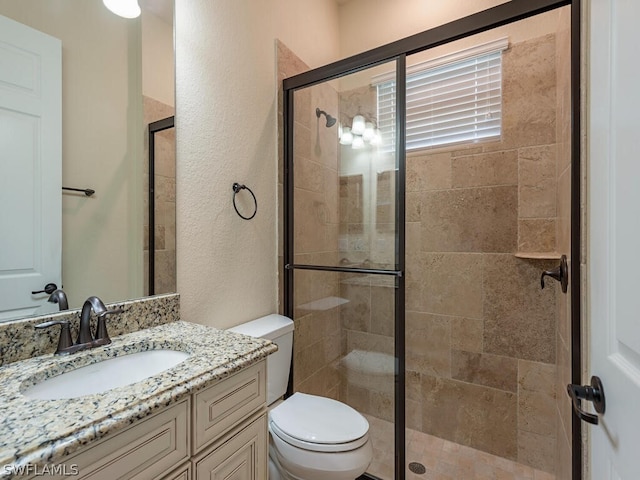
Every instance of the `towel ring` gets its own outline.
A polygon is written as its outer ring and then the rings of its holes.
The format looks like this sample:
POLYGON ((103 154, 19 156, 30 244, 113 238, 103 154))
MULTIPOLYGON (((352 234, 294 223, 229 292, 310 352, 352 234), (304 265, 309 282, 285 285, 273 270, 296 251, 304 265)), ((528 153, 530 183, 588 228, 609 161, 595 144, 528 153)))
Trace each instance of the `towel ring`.
POLYGON ((237 182, 233 184, 233 205, 236 212, 242 219, 246 220, 250 220, 255 217, 258 208, 257 201, 256 197, 250 188, 245 185, 242 185, 237 182), (247 217, 241 214, 238 209, 236 205, 236 195, 243 189, 247 190, 253 198, 255 206, 254 212, 251 216, 247 217))

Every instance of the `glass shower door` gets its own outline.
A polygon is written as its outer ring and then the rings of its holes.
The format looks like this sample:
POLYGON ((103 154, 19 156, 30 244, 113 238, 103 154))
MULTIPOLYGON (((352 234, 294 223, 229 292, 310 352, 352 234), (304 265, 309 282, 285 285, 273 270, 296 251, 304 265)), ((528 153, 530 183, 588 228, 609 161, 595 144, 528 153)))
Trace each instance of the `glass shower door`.
POLYGON ((403 265, 404 225, 403 179, 399 175, 402 156, 398 143, 398 94, 395 88, 380 89, 386 79, 396 79, 403 58, 285 92, 289 159, 286 157, 285 231, 286 313, 295 320, 293 390, 337 399, 359 411, 369 421, 374 457, 366 472, 384 480, 396 478, 395 473, 404 463, 404 448, 395 448, 404 443, 404 396, 403 265))

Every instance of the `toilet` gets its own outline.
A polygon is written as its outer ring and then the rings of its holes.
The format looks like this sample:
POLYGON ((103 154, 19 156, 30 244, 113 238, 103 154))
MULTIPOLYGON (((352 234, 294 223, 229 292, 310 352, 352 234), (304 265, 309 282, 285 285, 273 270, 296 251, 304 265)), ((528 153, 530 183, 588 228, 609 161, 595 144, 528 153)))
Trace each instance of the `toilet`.
POLYGON ((296 392, 285 400, 281 400, 286 391, 291 363, 294 323, 289 318, 274 314, 231 328, 233 332, 270 340, 278 345, 278 351, 267 358, 267 400, 269 408, 269 418, 268 427, 270 436, 269 459, 269 480, 354 480, 365 472, 374 455, 368 433, 369 424, 361 414, 344 403, 328 398, 296 392))

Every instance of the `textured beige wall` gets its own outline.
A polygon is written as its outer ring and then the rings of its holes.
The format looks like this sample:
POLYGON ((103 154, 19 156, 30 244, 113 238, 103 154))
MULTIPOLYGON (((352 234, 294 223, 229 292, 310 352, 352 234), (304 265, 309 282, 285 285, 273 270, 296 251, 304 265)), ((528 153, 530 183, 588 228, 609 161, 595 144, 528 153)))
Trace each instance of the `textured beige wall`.
POLYGON ((339 54, 340 37, 338 16, 339 12, 337 3, 333 0, 275 0, 277 38, 292 49, 309 67, 314 68, 342 58, 339 54))
MULTIPOLYGON (((300 33, 307 29, 308 35, 326 30, 322 21, 329 23, 332 18, 324 2, 306 2, 307 9, 286 7, 290 1, 274 0, 260 2, 195 0, 176 2, 177 189, 177 276, 183 319, 224 328, 276 311, 278 284, 277 253, 277 101, 275 41, 281 34, 316 62, 338 58, 331 45, 312 40, 300 33), (232 185, 235 181, 246 184, 254 191, 259 203, 258 213, 252 221, 245 221, 237 216, 232 207, 232 185), (316 10, 326 13, 314 17, 316 10)), ((250 208, 246 191, 238 195, 240 208, 250 208)))
POLYGON ((45 2, 38 0, 1 0, 0 13, 60 39, 63 51, 63 186, 94 189, 97 193, 89 199, 83 195, 64 194, 62 198, 62 223, 63 233, 62 270, 63 285, 72 307, 81 305, 83 300, 91 295, 99 295, 105 302, 139 297, 142 293, 142 214, 141 198, 142 170, 142 106, 140 60, 140 20, 125 20, 114 15, 99 2, 88 2, 84 0, 53 0, 45 2))
POLYGON ((340 5, 340 23, 341 45, 340 54, 344 57, 356 54, 429 29, 451 21, 506 2, 502 0, 398 0, 394 1, 382 0, 352 0, 340 5))
MULTIPOLYGON (((351 0, 340 6, 339 13, 340 51, 341 57, 353 55, 441 25, 449 22, 508 2, 503 0, 351 0)), ((522 22, 502 27, 501 31, 515 43, 543 35, 553 30, 557 17, 557 13, 551 12, 522 22)), ((495 37, 495 31, 490 31, 456 43, 458 49, 465 48, 495 37)), ((444 54, 438 49, 432 49, 432 55, 437 56, 444 54)), ((445 45, 442 49, 446 51, 449 47, 445 45)))

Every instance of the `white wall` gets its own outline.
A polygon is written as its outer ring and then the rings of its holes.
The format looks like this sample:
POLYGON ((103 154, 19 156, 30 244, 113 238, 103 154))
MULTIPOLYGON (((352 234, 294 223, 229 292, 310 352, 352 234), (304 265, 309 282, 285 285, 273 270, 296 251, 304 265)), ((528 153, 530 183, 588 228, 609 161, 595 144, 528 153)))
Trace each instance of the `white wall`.
MULTIPOLYGON (((298 2, 294 0, 182 0, 176 2, 176 37, 177 231, 177 282, 183 320, 225 328, 277 310, 277 147, 277 100, 275 39, 280 37, 307 62, 315 66, 337 58, 338 52, 334 42, 323 44, 317 40, 333 21, 332 0, 298 2), (253 189, 259 204, 258 214, 252 221, 241 220, 235 213, 232 204, 232 185, 236 181, 253 189)), ((246 191, 237 198, 247 198, 246 191)))

